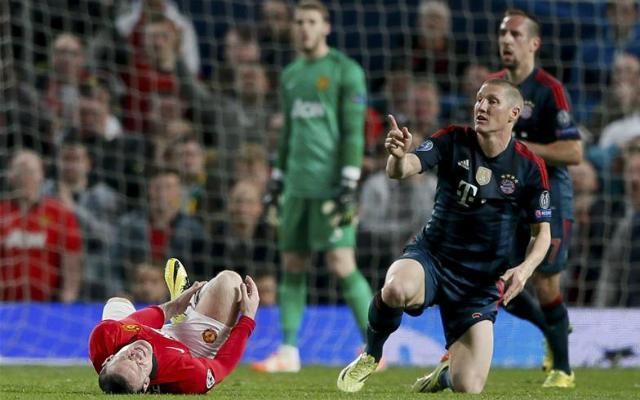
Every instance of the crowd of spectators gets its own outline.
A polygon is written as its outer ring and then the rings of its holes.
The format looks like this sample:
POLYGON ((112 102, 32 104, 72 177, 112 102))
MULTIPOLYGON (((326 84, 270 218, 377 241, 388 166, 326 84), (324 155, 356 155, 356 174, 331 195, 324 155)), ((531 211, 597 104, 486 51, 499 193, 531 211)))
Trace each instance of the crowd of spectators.
MULTIPOLYGON (((256 276, 264 304, 274 304, 279 260, 274 226, 267 221, 261 202, 282 123, 277 94, 280 72, 296 56, 290 34, 291 4, 286 0, 263 0, 256 12, 257 24, 229 24, 223 34, 204 38, 189 14, 170 0, 113 1, 85 14, 69 11, 69 25, 50 21, 46 49, 30 57, 16 50, 16 63, 3 65, 3 112, 10 97, 16 107, 0 119, 2 173, 0 211, 0 300, 91 301, 122 294, 141 302, 158 303, 167 297, 161 269, 168 256, 182 259, 195 281, 227 268, 256 276), (201 45, 215 40, 223 46, 219 59, 204 68, 201 45), (33 78, 21 73, 20 59, 37 65, 33 78)), ((637 0, 606 1, 602 36, 576 44, 573 64, 554 67, 572 72, 562 78, 570 89, 586 148, 584 162, 569 169, 574 183, 576 216, 565 287, 570 305, 640 306, 640 9, 637 0)), ((366 128, 366 152, 359 197, 358 265, 376 287, 386 267, 430 214, 437 181, 429 172, 405 182, 391 181, 384 176, 384 115, 391 113, 421 141, 444 125, 469 123, 477 89, 491 71, 497 68, 491 45, 480 37, 453 32, 451 8, 442 0, 419 1, 410 31, 394 44, 384 72, 368 77, 371 89, 366 128)))

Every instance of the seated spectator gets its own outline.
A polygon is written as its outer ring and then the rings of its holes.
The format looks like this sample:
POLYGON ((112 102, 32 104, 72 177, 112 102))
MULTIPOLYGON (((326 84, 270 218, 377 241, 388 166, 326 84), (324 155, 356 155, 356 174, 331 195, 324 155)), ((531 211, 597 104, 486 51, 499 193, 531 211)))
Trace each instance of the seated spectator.
POLYGON ((259 63, 261 59, 261 49, 258 40, 258 34, 252 26, 246 25, 230 26, 225 35, 223 41, 224 45, 223 54, 223 63, 217 68, 213 84, 214 90, 228 96, 234 96, 235 69, 238 65, 248 63, 259 63))
POLYGON ((79 95, 79 85, 86 78, 88 74, 85 68, 85 48, 79 37, 69 33, 62 33, 56 37, 50 51, 49 69, 41 78, 38 83, 38 88, 41 94, 43 108, 49 111, 52 118, 52 131, 55 143, 61 141, 60 134, 66 128, 73 124, 79 95))
MULTIPOLYGON (((379 170, 366 179, 362 186, 359 202, 359 207, 358 244, 359 242, 358 264, 370 266, 372 276, 378 271, 382 271, 398 256, 413 234, 429 220, 433 206, 437 179, 433 174, 428 172, 416 175, 408 180, 395 180, 389 179, 383 170, 379 170)), ((414 145, 423 142, 423 137, 415 133, 413 137, 414 145)), ((380 272, 378 278, 383 279, 384 275, 380 272)), ((387 153, 381 153, 381 157, 386 158, 387 153)))
POLYGON ((619 120, 629 116, 640 109, 640 59, 636 56, 629 53, 621 52, 615 55, 613 64, 611 84, 604 92, 604 97, 600 104, 594 109, 589 122, 589 127, 590 131, 596 133, 593 142, 597 142, 605 126, 616 120, 619 120))
POLYGON ((624 218, 620 220, 614 232, 612 240, 608 242, 605 251, 604 260, 596 294, 596 304, 601 307, 640 307, 640 170, 640 139, 634 139, 625 148, 625 165, 624 174, 626 189, 627 210, 624 218))
POLYGON ((414 112, 411 122, 411 132, 417 133, 419 136, 426 137, 438 130, 441 125, 439 120, 441 108, 440 103, 440 96, 438 87, 433 81, 426 79, 417 79, 413 85, 413 99, 415 104, 413 108, 414 112))
POLYGON ((122 135, 123 131, 121 124, 117 117, 113 114, 111 106, 111 96, 105 82, 95 77, 88 77, 79 86, 79 97, 77 103, 77 107, 74 107, 74 126, 78 127, 79 134, 83 137, 89 140, 93 138, 99 138, 108 142, 122 135))
POLYGON ((57 199, 69 209, 73 210, 82 230, 85 250, 84 266, 83 298, 92 300, 103 299, 109 292, 108 286, 111 267, 108 250, 115 239, 115 222, 124 209, 125 203, 123 197, 109 186, 101 182, 91 182, 89 175, 92 167, 92 163, 87 147, 78 137, 68 136, 60 147, 57 162, 57 177, 46 181, 42 189, 43 194, 57 199))
POLYGON ((586 119, 593 107, 599 103, 609 80, 615 54, 621 50, 640 56, 640 12, 637 0, 617 0, 613 1, 606 1, 603 10, 606 15, 604 23, 604 35, 600 35, 589 40, 578 41, 576 52, 576 57, 572 70, 572 84, 571 97, 575 105, 575 113, 578 119, 586 119))
POLYGON ((259 191, 261 195, 265 192, 269 176, 267 154, 263 146, 253 143, 247 143, 240 147, 235 162, 234 175, 233 179, 236 181, 244 181, 252 183, 259 191))
POLYGON ((122 79, 127 86, 127 90, 123 106, 125 128, 133 133, 141 133, 147 131, 150 127, 149 113, 150 109, 150 97, 153 92, 171 92, 177 89, 176 76, 175 74, 180 56, 177 49, 177 45, 179 41, 179 30, 173 21, 167 18, 159 17, 144 22, 143 51, 134 52, 129 67, 123 70, 122 79))
POLYGON ((460 99, 452 111, 449 119, 452 123, 461 125, 468 124, 473 115, 473 108, 476 101, 476 96, 479 89, 486 80, 490 73, 489 67, 479 64, 470 64, 465 69, 461 84, 460 99))
POLYGON ((115 283, 119 290, 130 290, 124 287, 124 279, 127 273, 131 271, 134 266, 144 261, 161 264, 169 257, 177 257, 190 267, 194 273, 196 281, 202 275, 205 259, 206 235, 202 225, 198 219, 186 215, 181 211, 182 191, 182 185, 179 173, 169 169, 161 169, 153 173, 148 182, 148 208, 136 210, 124 215, 117 221, 116 238, 111 254, 111 259, 118 279, 115 283))
POLYGON ((0 301, 53 301, 72 302, 78 299, 82 283, 82 239, 80 230, 74 213, 59 201, 50 197, 41 195, 44 174, 42 161, 39 155, 29 150, 20 150, 15 152, 9 163, 7 172, 9 184, 12 190, 7 198, 0 201, 0 301))
POLYGON ((178 33, 178 43, 176 43, 179 57, 184 61, 188 69, 193 75, 198 75, 200 68, 200 57, 197 36, 192 21, 181 13, 174 2, 169 0, 134 0, 129 11, 117 17, 116 22, 116 28, 121 37, 127 39, 133 47, 135 51, 141 51, 145 46, 145 24, 151 20, 162 19, 167 19, 174 25, 178 33))
POLYGON ((142 263, 132 268, 132 273, 133 277, 132 296, 133 303, 154 304, 158 304, 166 302, 169 298, 169 293, 164 278, 164 272, 163 267, 155 264, 146 263, 142 263))
MULTIPOLYGON (((606 149, 612 146, 616 146, 618 148, 623 148, 631 140, 639 136, 640 136, 640 106, 636 111, 621 119, 612 122, 603 129, 598 146, 602 149, 606 149)), ((636 91, 636 96, 640 96, 640 92, 636 91)))
POLYGON ((211 266, 214 270, 209 272, 214 274, 227 268, 235 271, 242 275, 248 274, 254 276, 267 274, 274 277, 278 260, 278 253, 275 240, 275 231, 261 220, 263 209, 261 191, 250 181, 239 181, 234 185, 229 194, 226 219, 214 225, 212 232, 211 266))
MULTIPOLYGON (((447 2, 436 0, 422 0, 418 7, 416 26, 408 46, 402 43, 397 48, 403 51, 409 51, 410 56, 409 65, 414 74, 433 76, 443 94, 454 92, 458 89, 453 84, 457 81, 456 77, 462 76, 465 65, 470 62, 477 62, 478 55, 489 54, 480 43, 474 42, 472 43, 468 35, 455 36, 452 30, 451 11, 447 2)), ((396 58, 404 65, 405 61, 401 57, 396 58)))
POLYGON ((278 80, 280 73, 284 68, 288 64, 295 58, 295 51, 291 33, 292 15, 291 10, 286 0, 263 0, 261 7, 262 23, 258 35, 262 56, 261 60, 266 67, 271 81, 274 87, 278 87, 279 82, 278 80))
POLYGON ((162 165, 165 161, 165 155, 172 145, 186 136, 193 134, 194 130, 190 121, 185 118, 186 103, 176 91, 170 91, 166 92, 156 92, 150 95, 149 126, 145 136, 150 142, 153 148, 153 161, 155 165, 162 165))

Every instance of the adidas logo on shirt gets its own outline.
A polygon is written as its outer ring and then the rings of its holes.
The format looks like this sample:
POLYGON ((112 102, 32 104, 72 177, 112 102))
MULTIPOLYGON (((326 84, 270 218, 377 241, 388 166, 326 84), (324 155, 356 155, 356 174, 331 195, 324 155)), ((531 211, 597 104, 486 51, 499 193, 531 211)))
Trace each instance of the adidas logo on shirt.
POLYGON ((469 159, 464 160, 460 161, 457 164, 463 168, 467 170, 469 170, 470 166, 469 159))

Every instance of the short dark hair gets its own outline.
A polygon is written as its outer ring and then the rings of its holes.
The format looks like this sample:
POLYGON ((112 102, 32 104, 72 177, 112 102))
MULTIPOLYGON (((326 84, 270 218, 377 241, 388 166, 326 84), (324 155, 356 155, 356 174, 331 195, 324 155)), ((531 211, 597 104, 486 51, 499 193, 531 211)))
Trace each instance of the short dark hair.
POLYGON ((122 375, 114 373, 110 373, 106 371, 106 368, 103 368, 99 375, 99 386, 101 390, 105 393, 110 394, 130 394, 141 393, 144 389, 135 390, 132 386, 122 375))
POLYGON ((517 105, 522 106, 524 100, 521 93, 519 89, 516 85, 511 82, 504 79, 498 78, 493 78, 484 82, 483 85, 488 84, 500 86, 507 89, 507 94, 512 101, 517 105))
POLYGON ((307 10, 314 10, 320 12, 320 13, 325 21, 328 22, 330 21, 329 11, 325 4, 318 0, 302 0, 296 5, 296 9, 307 10))
POLYGON ((540 23, 538 19, 533 15, 521 9, 513 8, 507 9, 504 14, 504 17, 519 16, 523 17, 529 20, 529 32, 532 37, 540 37, 540 23))

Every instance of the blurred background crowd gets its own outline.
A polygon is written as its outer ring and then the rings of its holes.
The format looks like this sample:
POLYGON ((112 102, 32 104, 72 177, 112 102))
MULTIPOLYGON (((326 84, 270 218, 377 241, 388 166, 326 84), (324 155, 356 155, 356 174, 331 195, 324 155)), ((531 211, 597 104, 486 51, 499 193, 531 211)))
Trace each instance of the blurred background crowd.
MULTIPOLYGON (((274 227, 265 222, 262 201, 283 118, 278 105, 279 72, 296 56, 290 33, 292 3, 286 0, 10 0, 0 3, 0 287, 0 301, 101 301, 112 295, 126 295, 140 302, 161 302, 167 297, 163 276, 164 260, 175 256, 185 263, 193 280, 208 278, 226 267, 257 278, 263 304, 274 304, 279 263, 274 227)), ((574 183, 575 218, 569 265, 564 282, 565 297, 571 306, 640 307, 640 4, 635 0, 558 2, 549 1, 327 0, 332 16, 330 43, 356 59, 367 72, 369 91, 366 131, 366 155, 359 190, 358 266, 376 288, 391 261, 430 215, 437 179, 429 173, 401 182, 385 178, 384 115, 392 112, 400 124, 408 126, 419 143, 444 124, 469 124, 476 91, 489 73, 500 68, 496 43, 498 24, 505 9, 515 6, 532 12, 542 21, 542 48, 539 64, 566 84, 586 147, 584 163, 569 168, 574 183)), ((312 275, 311 303, 339 303, 335 281, 320 267, 312 275)))

